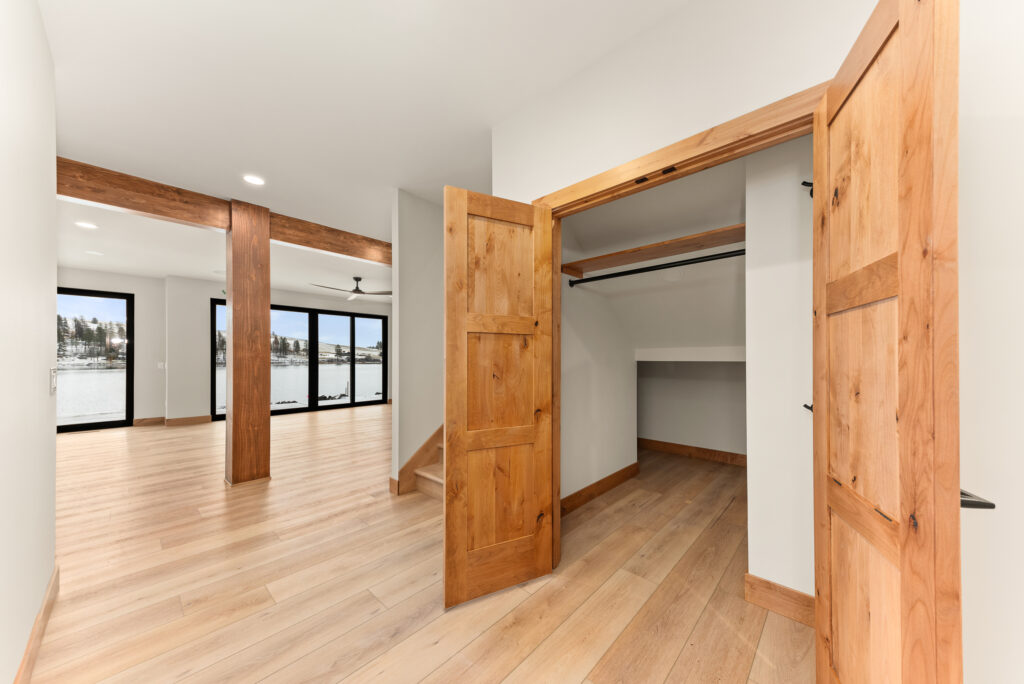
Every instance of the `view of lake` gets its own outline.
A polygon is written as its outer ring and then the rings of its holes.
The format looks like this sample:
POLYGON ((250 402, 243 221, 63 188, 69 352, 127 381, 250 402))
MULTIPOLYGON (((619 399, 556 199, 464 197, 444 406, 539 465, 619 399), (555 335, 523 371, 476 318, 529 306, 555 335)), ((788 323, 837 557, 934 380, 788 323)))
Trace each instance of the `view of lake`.
MULTIPOLYGON (((298 408, 307 406, 308 364, 303 364, 271 365, 271 408, 298 408)), ((356 364, 356 401, 378 401, 382 399, 382 366, 378 364, 361 364, 356 364)), ((350 375, 348 364, 321 364, 318 373, 319 395, 336 396, 347 393, 350 375)), ((226 368, 218 366, 216 380, 218 413, 223 413, 225 409, 226 368)), ((319 405, 334 405, 348 403, 348 397, 335 400, 321 400, 319 405)))
POLYGON ((93 422, 125 420, 125 412, 126 368, 102 369, 68 369, 60 368, 57 377, 57 425, 66 425, 93 422))
MULTIPOLYGON (((59 425, 121 420, 125 419, 125 394, 126 372, 124 368, 109 369, 59 369, 58 374, 57 415, 59 425)), ((308 365, 291 364, 271 366, 271 400, 273 408, 297 408, 307 406, 308 365)), ((356 364, 357 390, 356 401, 382 400, 382 366, 378 364, 356 364)), ((320 395, 335 396, 346 392, 349 380, 349 366, 345 364, 319 366, 319 391, 320 395)), ((218 412, 224 412, 224 393, 226 369, 220 366, 217 370, 217 388, 218 412)), ((345 398, 338 400, 321 400, 320 405, 348 404, 345 398)))

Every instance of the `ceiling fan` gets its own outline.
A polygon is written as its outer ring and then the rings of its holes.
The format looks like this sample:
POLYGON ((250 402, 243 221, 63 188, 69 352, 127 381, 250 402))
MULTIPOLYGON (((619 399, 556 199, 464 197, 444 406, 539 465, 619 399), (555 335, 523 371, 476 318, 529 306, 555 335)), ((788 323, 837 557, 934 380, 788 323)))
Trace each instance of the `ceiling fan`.
POLYGON ((322 288, 334 290, 349 293, 351 295, 346 299, 349 301, 356 299, 359 295, 384 296, 388 296, 392 295, 392 291, 365 291, 360 288, 361 277, 355 276, 355 287, 351 290, 313 283, 311 285, 322 288))

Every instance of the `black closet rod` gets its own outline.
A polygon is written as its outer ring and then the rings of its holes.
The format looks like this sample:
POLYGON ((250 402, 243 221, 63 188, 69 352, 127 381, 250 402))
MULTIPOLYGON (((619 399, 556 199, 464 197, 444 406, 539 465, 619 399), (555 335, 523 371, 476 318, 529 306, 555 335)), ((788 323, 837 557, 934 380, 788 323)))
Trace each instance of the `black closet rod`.
POLYGON ((660 264, 583 278, 568 281, 571 288, 576 285, 655 271, 701 263, 745 255, 745 248, 731 251, 660 264))

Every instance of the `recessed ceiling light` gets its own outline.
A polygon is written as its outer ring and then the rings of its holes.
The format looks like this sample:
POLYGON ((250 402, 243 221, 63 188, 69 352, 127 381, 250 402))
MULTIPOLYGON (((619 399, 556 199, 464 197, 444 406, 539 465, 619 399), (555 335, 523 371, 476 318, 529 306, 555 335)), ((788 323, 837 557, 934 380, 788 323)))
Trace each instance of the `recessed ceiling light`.
POLYGON ((90 230, 94 230, 99 227, 95 224, 90 222, 84 221, 76 221, 75 225, 81 228, 90 230))
POLYGON ((255 175, 247 174, 243 176, 243 180, 248 183, 254 185, 261 186, 265 184, 265 180, 261 177, 255 175))
POLYGON ((94 256, 101 256, 105 255, 101 252, 92 250, 86 250, 85 253, 86 254, 94 256))

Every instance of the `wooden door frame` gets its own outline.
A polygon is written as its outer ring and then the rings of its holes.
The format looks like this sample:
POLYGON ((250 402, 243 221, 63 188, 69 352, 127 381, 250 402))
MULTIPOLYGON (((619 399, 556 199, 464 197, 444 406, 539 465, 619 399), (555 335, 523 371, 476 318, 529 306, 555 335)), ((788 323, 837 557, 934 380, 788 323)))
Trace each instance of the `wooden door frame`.
MULTIPOLYGON (((562 274, 561 219, 586 210, 710 168, 776 145, 813 133, 814 112, 830 85, 829 81, 804 90, 586 179, 536 199, 533 204, 551 206, 553 218, 552 232, 553 314, 552 339, 552 473, 553 501, 560 502, 561 292, 562 274)), ((553 567, 560 561, 560 506, 553 506, 553 567)))

